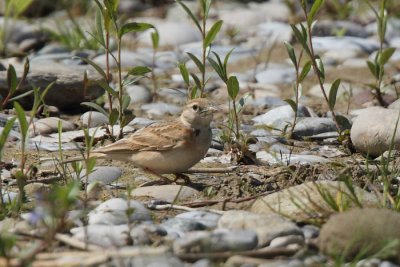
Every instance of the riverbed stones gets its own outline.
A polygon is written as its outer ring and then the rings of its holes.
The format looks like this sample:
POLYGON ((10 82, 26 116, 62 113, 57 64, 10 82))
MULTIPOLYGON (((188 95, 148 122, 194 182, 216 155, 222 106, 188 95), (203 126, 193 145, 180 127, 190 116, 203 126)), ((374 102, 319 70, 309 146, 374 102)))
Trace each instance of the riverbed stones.
POLYGON ((151 198, 170 202, 187 200, 188 199, 196 196, 200 192, 190 187, 179 185, 161 185, 159 186, 139 187, 132 190, 131 195, 134 197, 140 197, 151 198))
MULTIPOLYGON (((51 61, 47 63, 42 62, 35 64, 31 64, 30 71, 25 81, 19 89, 20 94, 32 89, 31 85, 41 88, 42 92, 52 81, 54 83, 45 96, 45 102, 46 104, 55 106, 61 109, 72 109, 80 107, 81 102, 93 100, 102 95, 105 91, 96 82, 102 79, 101 75, 96 72, 91 66, 76 66, 72 67, 51 61), (87 72, 89 82, 87 89, 84 85, 84 73, 87 72)), ((7 79, 7 75, 6 71, 0 71, 0 93, 3 97, 8 93, 7 79)), ((29 96, 18 101, 26 107, 31 106, 33 102, 32 95, 29 96)), ((23 70, 23 65, 16 66, 17 77, 21 77, 23 70)))
MULTIPOLYGON (((296 221, 307 221, 318 218, 327 212, 333 212, 326 201, 324 200, 323 196, 331 196, 334 200, 339 198, 341 203, 345 202, 354 207, 358 205, 349 197, 349 191, 344 182, 324 181, 317 181, 315 182, 309 182, 289 188, 283 190, 263 197, 257 200, 252 206, 250 211, 261 214, 266 214, 277 213, 296 221)), ((357 197, 364 207, 376 207, 380 205, 380 201, 379 197, 373 193, 368 192, 356 186, 354 189, 357 197)))
POLYGON ((389 149, 392 144, 395 149, 400 149, 400 127, 395 127, 400 114, 398 110, 394 109, 388 109, 377 107, 371 107, 360 111, 360 115, 355 118, 351 130, 351 139, 357 151, 375 157, 380 155, 389 149))
POLYGON ((400 214, 394 211, 385 209, 369 208, 355 209, 333 215, 323 227, 322 227, 319 240, 319 248, 325 253, 332 256, 336 256, 340 255, 348 260, 351 260, 358 255, 362 254, 366 256, 372 255, 376 253, 392 242, 393 246, 391 250, 381 254, 384 259, 390 259, 400 263, 400 214))

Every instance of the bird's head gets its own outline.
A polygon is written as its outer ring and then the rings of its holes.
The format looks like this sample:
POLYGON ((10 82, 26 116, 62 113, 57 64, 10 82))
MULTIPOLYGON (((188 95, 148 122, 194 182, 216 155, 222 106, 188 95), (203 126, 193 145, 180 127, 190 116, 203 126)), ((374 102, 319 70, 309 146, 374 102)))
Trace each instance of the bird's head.
POLYGON ((213 117, 213 113, 217 110, 207 99, 203 98, 199 98, 188 101, 185 106, 182 113, 180 117, 183 123, 193 128, 197 128, 208 127, 211 122, 213 117))

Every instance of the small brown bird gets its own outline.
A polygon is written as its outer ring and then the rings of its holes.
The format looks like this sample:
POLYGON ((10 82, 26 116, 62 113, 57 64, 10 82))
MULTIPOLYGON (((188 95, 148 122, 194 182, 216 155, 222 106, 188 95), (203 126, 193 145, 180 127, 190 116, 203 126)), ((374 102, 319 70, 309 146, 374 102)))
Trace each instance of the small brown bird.
POLYGON ((210 125, 213 115, 216 110, 206 98, 197 98, 189 101, 184 108, 179 118, 169 121, 155 123, 139 130, 133 134, 112 144, 105 146, 95 150, 91 153, 92 157, 132 162, 134 166, 154 174, 165 180, 160 174, 179 174, 186 171, 202 159, 207 152, 211 144, 212 136, 210 125))

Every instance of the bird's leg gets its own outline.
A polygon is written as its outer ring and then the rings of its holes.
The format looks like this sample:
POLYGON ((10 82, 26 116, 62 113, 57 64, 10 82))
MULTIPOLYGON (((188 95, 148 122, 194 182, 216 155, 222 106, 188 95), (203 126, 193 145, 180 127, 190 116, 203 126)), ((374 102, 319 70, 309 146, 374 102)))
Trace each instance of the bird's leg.
POLYGON ((173 174, 175 175, 175 180, 174 178, 173 182, 176 182, 178 185, 177 180, 181 179, 185 182, 182 184, 190 184, 192 183, 190 179, 187 175, 180 173, 175 173, 177 174, 173 174))
POLYGON ((144 171, 149 173, 161 179, 159 179, 159 180, 147 182, 140 185, 138 186, 141 187, 156 185, 170 184, 174 181, 172 181, 166 177, 153 171, 152 170, 147 168, 143 168, 144 171))

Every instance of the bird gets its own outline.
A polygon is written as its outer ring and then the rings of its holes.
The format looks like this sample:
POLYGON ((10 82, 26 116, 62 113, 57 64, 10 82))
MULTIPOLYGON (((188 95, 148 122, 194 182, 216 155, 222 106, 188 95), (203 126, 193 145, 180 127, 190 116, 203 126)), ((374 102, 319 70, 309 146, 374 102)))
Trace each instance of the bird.
POLYGON ((178 118, 172 120, 153 123, 116 142, 94 150, 90 153, 90 157, 109 159, 114 160, 131 162, 134 166, 157 176, 165 182, 173 182, 161 174, 174 174, 178 175, 186 171, 200 161, 206 154, 211 144, 212 138, 211 123, 216 109, 207 98, 196 98, 187 102, 178 118))

